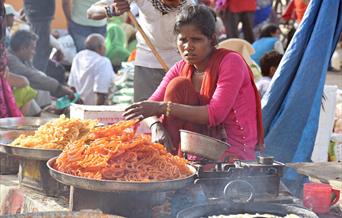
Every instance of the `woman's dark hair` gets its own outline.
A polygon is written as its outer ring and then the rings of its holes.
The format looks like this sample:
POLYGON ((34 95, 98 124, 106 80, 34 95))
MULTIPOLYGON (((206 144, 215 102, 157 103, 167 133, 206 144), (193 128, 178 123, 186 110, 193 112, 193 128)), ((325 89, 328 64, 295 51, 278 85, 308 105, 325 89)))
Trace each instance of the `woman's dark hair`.
POLYGON ((277 25, 273 24, 267 24, 261 28, 260 34, 259 38, 268 37, 272 37, 272 34, 276 32, 279 28, 277 25))
POLYGON ((212 36, 215 32, 215 19, 212 13, 209 8, 203 5, 188 5, 190 6, 185 6, 179 13, 176 18, 176 22, 174 28, 174 33, 179 35, 181 27, 185 25, 193 25, 197 27, 201 32, 201 33, 209 38, 213 37, 212 36))
POLYGON ((273 67, 277 68, 283 56, 283 55, 276 51, 271 51, 266 53, 261 57, 260 61, 260 65, 261 71, 262 76, 271 76, 269 75, 271 67, 273 67))
POLYGON ((11 36, 10 43, 10 48, 14 51, 16 52, 23 48, 30 46, 30 44, 33 42, 31 41, 36 41, 38 40, 38 36, 34 33, 30 31, 24 30, 18 30, 11 36))

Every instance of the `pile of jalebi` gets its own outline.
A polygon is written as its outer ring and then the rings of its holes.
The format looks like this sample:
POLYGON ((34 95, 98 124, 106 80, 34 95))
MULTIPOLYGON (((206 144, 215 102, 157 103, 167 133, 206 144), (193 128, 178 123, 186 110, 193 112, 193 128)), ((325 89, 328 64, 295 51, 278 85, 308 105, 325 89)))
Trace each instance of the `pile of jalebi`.
POLYGON ((72 119, 66 118, 63 114, 59 118, 51 121, 39 127, 37 131, 35 131, 34 135, 21 135, 11 143, 12 146, 25 147, 35 148, 52 149, 62 149, 69 143, 79 139, 83 137, 88 134, 90 130, 96 126, 98 122, 95 120, 88 120, 72 119))
POLYGON ((155 181, 170 180, 187 177, 192 174, 186 164, 186 160, 180 157, 174 156, 167 152, 163 145, 151 142, 150 136, 144 135, 135 135, 135 127, 137 120, 131 121, 122 121, 113 125, 104 127, 100 127, 92 129, 88 136, 68 145, 63 151, 57 159, 54 166, 56 170, 77 176, 95 179, 105 179, 123 181, 155 181))

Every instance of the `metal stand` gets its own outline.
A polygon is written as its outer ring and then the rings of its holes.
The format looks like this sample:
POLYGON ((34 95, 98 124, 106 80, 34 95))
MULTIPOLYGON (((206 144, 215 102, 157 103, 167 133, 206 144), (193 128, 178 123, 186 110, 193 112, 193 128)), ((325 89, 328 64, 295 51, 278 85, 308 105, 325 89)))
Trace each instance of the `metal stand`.
POLYGON ((20 186, 22 186, 30 188, 47 195, 47 196, 56 197, 64 195, 68 193, 68 187, 58 182, 50 176, 48 168, 46 165, 46 161, 26 159, 20 159, 19 165, 19 169, 18 178, 20 186))
POLYGON ((74 211, 78 211, 84 209, 99 209, 105 213, 118 215, 126 217, 139 218, 147 218, 152 217, 152 207, 157 204, 164 200, 165 193, 157 192, 105 192, 93 191, 71 187, 70 190, 70 197, 69 208, 74 211))

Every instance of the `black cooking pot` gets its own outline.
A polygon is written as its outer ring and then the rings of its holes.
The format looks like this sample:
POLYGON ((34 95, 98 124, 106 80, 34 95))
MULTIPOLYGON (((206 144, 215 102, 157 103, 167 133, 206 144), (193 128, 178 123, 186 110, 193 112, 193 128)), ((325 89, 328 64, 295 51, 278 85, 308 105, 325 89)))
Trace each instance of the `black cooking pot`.
POLYGON ((238 203, 220 202, 211 203, 198 205, 196 205, 182 210, 177 214, 177 218, 199 218, 211 216, 216 215, 221 215, 248 214, 270 214, 280 216, 285 216, 289 214, 294 214, 304 218, 319 218, 316 214, 306 209, 295 206, 282 204, 268 203, 238 203))

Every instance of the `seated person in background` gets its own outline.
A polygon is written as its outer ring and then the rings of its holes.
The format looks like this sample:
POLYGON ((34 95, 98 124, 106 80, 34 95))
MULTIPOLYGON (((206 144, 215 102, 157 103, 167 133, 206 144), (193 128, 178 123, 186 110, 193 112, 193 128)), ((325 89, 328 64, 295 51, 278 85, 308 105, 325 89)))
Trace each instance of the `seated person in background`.
POLYGON ((113 82, 114 78, 114 72, 110 60, 104 56, 106 51, 105 46, 105 41, 103 36, 99 34, 91 34, 86 38, 85 45, 86 49, 79 52, 75 57, 72 64, 68 82, 68 85, 74 88, 81 96, 82 101, 87 105, 101 105, 105 104, 106 95, 108 94, 110 86, 113 82))
POLYGON ((209 9, 202 5, 184 7, 177 16, 174 28, 177 38, 177 46, 183 60, 176 63, 167 73, 157 89, 148 100, 136 103, 128 107, 124 115, 126 119, 145 118, 151 129, 152 141, 164 144, 172 153, 181 155, 179 130, 184 129, 208 135, 228 142, 232 146, 223 153, 222 161, 231 161, 235 159, 250 160, 255 160, 255 150, 261 148, 256 145, 263 145, 263 135, 259 94, 254 83, 252 72, 239 53, 224 49, 216 49, 215 20, 209 9), (157 119, 163 114, 162 120, 157 119))
POLYGON ((106 50, 106 54, 104 55, 110 59, 113 66, 116 71, 120 69, 121 67, 121 62, 127 61, 128 58, 130 54, 130 51, 126 48, 127 44, 127 39, 125 33, 121 27, 116 23, 112 22, 107 24, 107 29, 105 42, 106 50))
POLYGON ((261 99, 263 95, 264 95, 268 88, 272 78, 281 60, 283 55, 279 53, 276 51, 270 51, 263 55, 260 60, 260 65, 262 76, 262 78, 256 83, 261 99))
POLYGON ((51 104, 51 99, 50 94, 55 97, 61 97, 67 95, 70 99, 74 99, 74 92, 68 87, 61 84, 55 79, 48 76, 44 73, 35 68, 32 64, 32 60, 35 53, 36 43, 38 37, 35 33, 25 30, 19 30, 12 35, 10 43, 10 49, 8 52, 8 65, 10 72, 26 77, 29 81, 32 88, 38 90, 38 96, 35 98, 39 106, 45 106, 51 104))
POLYGON ((255 51, 255 53, 251 56, 254 61, 259 65, 260 65, 260 58, 267 52, 274 50, 281 54, 285 53, 284 52, 283 44, 279 41, 278 37, 279 33, 279 28, 277 25, 273 24, 267 24, 263 27, 262 27, 260 35, 258 40, 255 41, 252 45, 255 51))
POLYGON ((15 98, 16 104, 19 108, 25 117, 26 116, 39 116, 41 111, 40 107, 37 104, 34 99, 37 95, 37 91, 33 89, 30 86, 28 79, 26 77, 15 74, 8 72, 7 78, 6 78, 13 90, 13 93, 15 98))

